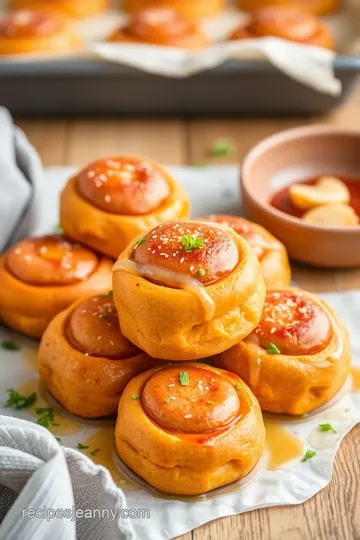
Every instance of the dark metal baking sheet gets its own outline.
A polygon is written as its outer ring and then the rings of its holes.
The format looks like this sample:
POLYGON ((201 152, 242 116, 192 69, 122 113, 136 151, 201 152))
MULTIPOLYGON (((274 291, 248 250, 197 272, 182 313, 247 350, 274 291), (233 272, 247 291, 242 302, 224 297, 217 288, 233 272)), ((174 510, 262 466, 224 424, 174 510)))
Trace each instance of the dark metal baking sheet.
POLYGON ((343 86, 342 96, 336 97, 322 94, 291 79, 265 61, 258 60, 234 61, 185 79, 177 79, 148 74, 136 69, 96 60, 76 60, 0 63, 0 104, 6 106, 16 115, 68 116, 77 115, 162 116, 235 116, 304 115, 323 114, 344 102, 352 92, 360 72, 360 58, 338 57, 335 61, 335 71, 343 86))

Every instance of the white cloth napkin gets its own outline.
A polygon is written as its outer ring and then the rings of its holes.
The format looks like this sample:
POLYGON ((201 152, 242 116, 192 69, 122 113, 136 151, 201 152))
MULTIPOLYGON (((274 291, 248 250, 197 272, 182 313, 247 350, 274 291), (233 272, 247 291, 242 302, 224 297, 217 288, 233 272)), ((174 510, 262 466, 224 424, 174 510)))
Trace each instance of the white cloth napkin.
POLYGON ((129 519, 124 519, 124 512, 126 501, 122 490, 115 485, 109 472, 103 467, 97 465, 78 451, 61 446, 49 431, 39 425, 12 417, 0 416, 0 540, 109 540, 131 540, 136 537, 129 519), (60 519, 53 514, 57 511, 67 511, 69 517, 60 519), (44 517, 32 517, 31 511, 44 513, 44 517), (77 513, 74 520, 75 509, 77 513))
POLYGON ((31 230, 37 213, 38 189, 42 174, 42 167, 40 159, 36 151, 19 128, 15 126, 9 112, 4 108, 0 107, 0 236, 0 252, 12 242, 26 235, 26 231, 31 230))

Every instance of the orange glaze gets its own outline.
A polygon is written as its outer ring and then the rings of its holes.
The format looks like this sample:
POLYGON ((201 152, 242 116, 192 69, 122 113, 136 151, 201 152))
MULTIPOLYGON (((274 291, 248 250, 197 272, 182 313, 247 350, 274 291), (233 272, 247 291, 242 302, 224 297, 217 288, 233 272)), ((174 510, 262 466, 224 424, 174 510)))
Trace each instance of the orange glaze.
POLYGON ((168 8, 156 8, 156 7, 137 12, 133 15, 128 24, 117 29, 109 36, 108 40, 114 42, 121 41, 136 42, 167 46, 176 46, 186 48, 196 48, 204 46, 208 44, 207 38, 201 33, 196 24, 175 10, 168 8))
POLYGON ((12 328, 32 337, 40 337, 51 319, 58 313, 74 302, 93 294, 108 290, 111 286, 111 260, 96 254, 87 248, 71 242, 61 235, 49 235, 45 236, 29 238, 20 242, 12 247, 0 257, 0 320, 12 328))
POLYGON ((264 7, 252 13, 248 21, 243 23, 233 31, 229 37, 230 40, 234 40, 272 36, 300 43, 319 46, 330 49, 334 49, 335 45, 333 37, 330 31, 318 18, 295 7, 283 6, 276 6, 272 7, 264 7))
POLYGON ((113 302, 112 295, 105 294, 103 295, 97 295, 83 301, 73 310, 69 318, 67 328, 67 337, 73 346, 81 352, 89 354, 92 356, 100 356, 110 358, 124 358, 134 356, 141 352, 123 336, 119 330, 119 324, 117 311, 113 302))
POLYGON ((149 159, 124 156, 120 156, 94 162, 70 178, 61 194, 60 201, 60 223, 67 236, 93 248, 97 251, 116 259, 133 238, 164 222, 174 219, 189 217, 189 200, 183 188, 164 167, 149 159))
POLYGON ((81 41, 76 31, 71 24, 59 16, 44 11, 18 10, 4 15, 0 17, 0 55, 15 54, 23 54, 35 52, 64 52, 79 47, 81 41))
POLYGON ((97 269, 99 262, 97 255, 85 247, 70 242, 64 237, 60 235, 46 235, 48 236, 28 238, 12 247, 6 254, 6 267, 16 278, 26 283, 34 285, 71 285, 86 279, 97 269))
POLYGON ((154 211, 169 195, 169 187, 165 177, 148 162, 133 158, 111 158, 104 160, 99 160, 89 165, 78 174, 77 181, 77 187, 79 194, 99 208, 109 213, 127 215, 142 215, 154 211))
POLYGON ((179 378, 180 368, 172 367, 157 372, 145 385, 142 396, 142 401, 145 412, 159 425, 165 429, 187 433, 204 433, 226 426, 239 414, 240 406, 238 395, 232 384, 217 374, 200 368, 192 368, 186 370, 189 380, 189 385, 182 385, 179 378))
POLYGON ((109 0, 58 0, 54 1, 44 0, 9 0, 10 6, 13 9, 26 9, 48 11, 48 12, 57 13, 67 17, 72 17, 81 18, 90 16, 103 11, 109 6, 109 0))
POLYGON ((292 355, 315 354, 325 349, 331 340, 332 334, 331 324, 329 318, 321 305, 315 302, 310 298, 294 291, 267 291, 264 308, 261 320, 255 332, 261 346, 266 349, 270 343, 275 344, 283 355, 292 355))
MULTIPOLYGON (((301 217, 307 210, 302 210, 294 205, 292 202, 289 190, 290 186, 289 184, 272 195, 269 202, 273 207, 283 212, 295 217, 301 217)), ((334 176, 343 182, 349 191, 350 197, 349 205, 352 207, 356 214, 360 217, 360 179, 340 176, 338 175, 321 175, 324 176, 334 176)), ((300 181, 297 181, 296 184, 315 185, 319 178, 320 177, 314 177, 300 181)))
POLYGON ((231 227, 233 229, 247 241, 248 241, 260 261, 262 259, 266 251, 266 243, 263 238, 255 228, 251 222, 241 217, 236 216, 211 214, 206 218, 212 221, 218 223, 231 227))
POLYGON ((9 13, 0 18, 0 36, 4 37, 15 38, 43 37, 50 36, 58 32, 61 28, 61 19, 44 12, 34 12, 26 10, 22 10, 9 13))
POLYGON ((121 333, 117 314, 111 293, 106 293, 83 300, 58 314, 49 325, 45 332, 40 345, 38 365, 40 376, 49 390, 66 409, 74 414, 87 418, 107 416, 116 412, 119 398, 127 382, 137 374, 159 363, 129 342, 121 333))
POLYGON ((222 215, 218 215, 212 214, 206 219, 231 227, 234 231, 242 236, 251 246, 259 260, 262 272, 267 288, 280 288, 289 286, 291 278, 291 271, 288 257, 286 249, 284 245, 263 227, 238 216, 222 215))
POLYGON ((160 225, 145 236, 142 243, 134 248, 134 262, 143 265, 155 265, 195 278, 204 285, 212 284, 231 273, 239 261, 239 251, 235 242, 227 232, 204 222, 190 221, 171 222, 160 225), (186 237, 191 237, 190 242, 195 239, 198 247, 191 248, 187 251, 186 237))
POLYGON ((234 346, 217 356, 215 364, 224 369, 231 370, 243 379, 250 387, 259 401, 262 410, 278 413, 301 415, 309 412, 331 400, 343 386, 349 374, 351 357, 349 335, 345 325, 327 304, 311 293, 297 289, 285 289, 277 291, 268 291, 260 324, 253 333, 234 346))
POLYGON ((325 15, 334 12, 340 7, 342 0, 236 0, 236 3, 241 10, 252 11, 266 7, 287 6, 295 7, 318 16, 325 15))
POLYGON ((194 19, 213 16, 217 14, 222 10, 226 8, 226 0, 193 0, 189 1, 179 0, 123 0, 122 5, 124 10, 134 13, 149 8, 154 8, 155 6, 158 8, 172 8, 177 12, 189 18, 194 19))
POLYGON ((152 485, 165 492, 183 494, 195 494, 202 493, 244 477, 254 468, 264 449, 264 426, 258 404, 245 384, 237 377, 229 376, 227 372, 205 365, 200 367, 196 364, 182 364, 176 367, 165 366, 148 371, 133 379, 127 386, 119 403, 118 419, 115 431, 116 443, 119 454, 125 463, 152 485))

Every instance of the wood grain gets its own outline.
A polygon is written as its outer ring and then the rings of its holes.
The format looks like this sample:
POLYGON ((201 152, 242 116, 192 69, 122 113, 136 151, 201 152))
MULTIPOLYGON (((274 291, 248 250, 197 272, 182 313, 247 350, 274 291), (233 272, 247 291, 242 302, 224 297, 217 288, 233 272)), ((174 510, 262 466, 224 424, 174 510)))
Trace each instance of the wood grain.
MULTIPOLYGON (((301 124, 317 121, 325 123, 357 128, 360 123, 360 86, 350 102, 344 107, 322 119, 212 120, 186 121, 176 120, 167 121, 148 120, 144 121, 114 120, 82 120, 60 121, 27 120, 18 122, 37 148, 46 166, 53 165, 80 165, 102 156, 125 153, 147 155, 162 162, 183 164, 206 160, 214 163, 239 162, 252 145, 262 138, 279 130, 301 124), (209 151, 215 140, 226 138, 234 142, 236 149, 235 155, 221 159, 209 158, 209 151)), ((337 455, 332 483, 310 500, 300 506, 270 508, 217 520, 181 537, 181 540, 343 540, 360 540, 360 425, 346 437, 337 455)), ((293 278, 299 286, 315 292, 360 288, 360 270, 344 271, 332 271, 314 270, 297 264, 293 266, 293 278)))

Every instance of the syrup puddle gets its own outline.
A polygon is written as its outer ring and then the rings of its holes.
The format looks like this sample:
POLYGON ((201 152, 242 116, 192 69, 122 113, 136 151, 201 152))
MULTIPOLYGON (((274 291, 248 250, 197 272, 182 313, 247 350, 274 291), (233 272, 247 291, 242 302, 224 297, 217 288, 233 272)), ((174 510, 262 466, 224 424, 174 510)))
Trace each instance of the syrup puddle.
POLYGON ((268 453, 268 459, 267 470, 279 470, 287 463, 303 455, 304 451, 304 442, 287 430, 281 423, 265 422, 266 434, 266 449, 268 453))
POLYGON ((26 366, 32 370, 36 370, 37 372, 38 358, 38 348, 33 348, 35 349, 26 349, 23 353, 23 359, 26 366))
POLYGON ((133 491, 140 490, 141 487, 128 480, 126 476, 121 473, 119 469, 120 467, 119 463, 120 461, 116 453, 115 437, 114 433, 115 425, 115 421, 112 426, 106 427, 101 429, 85 441, 83 443, 84 446, 89 446, 89 448, 80 450, 97 464, 103 466, 109 470, 116 485, 117 485, 126 491, 133 491), (100 449, 93 455, 89 454, 97 449, 100 449))
POLYGON ((81 424, 73 421, 68 418, 60 411, 53 407, 53 403, 50 402, 48 392, 44 385, 43 385, 38 377, 27 381, 18 387, 17 390, 20 394, 27 395, 36 392, 37 397, 34 405, 27 410, 37 419, 40 417, 35 413, 35 408, 52 408, 54 412, 54 419, 49 424, 47 428, 51 433, 57 436, 62 436, 71 435, 79 432, 82 428, 81 424))

